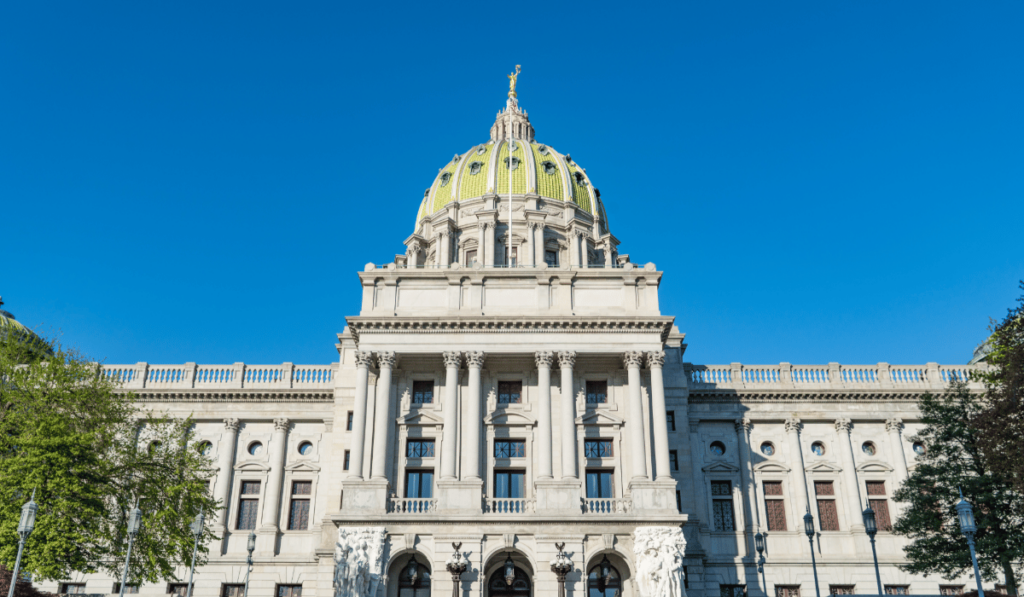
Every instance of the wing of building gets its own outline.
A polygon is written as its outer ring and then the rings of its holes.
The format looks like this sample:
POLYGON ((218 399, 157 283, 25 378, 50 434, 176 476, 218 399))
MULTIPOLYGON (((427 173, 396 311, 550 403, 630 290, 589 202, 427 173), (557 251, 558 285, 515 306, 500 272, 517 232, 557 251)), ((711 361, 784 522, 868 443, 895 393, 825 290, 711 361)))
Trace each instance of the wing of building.
MULTIPOLYGON (((560 577, 551 569, 560 546, 572 569, 564 576, 569 595, 595 597, 781 595, 815 594, 810 552, 814 547, 822 593, 876 593, 871 551, 860 513, 870 505, 878 515, 881 579, 892 593, 940 593, 940 580, 901 573, 903 540, 887 532, 902 506, 891 498, 924 447, 911 440, 919 420, 916 399, 981 365, 743 365, 699 365, 686 362, 684 336, 658 306, 662 272, 652 263, 634 264, 619 248, 592 177, 569 155, 539 141, 512 93, 485 140, 445 163, 420 202, 408 203, 413 232, 394 261, 358 272, 363 308, 337 337, 338 362, 320 365, 151 365, 106 365, 106 372, 157 410, 195 417, 197 436, 218 465, 211 489, 226 507, 214 515, 217 541, 208 565, 196 571, 196 597, 240 597, 246 571, 247 537, 255 533, 250 595, 263 597, 418 596, 452 594, 454 564, 465 564, 456 596, 556 596, 560 577), (758 573, 755 535, 766 536, 764 581, 758 573), (804 532, 804 514, 814 517, 813 542, 804 532)), ((54 592, 109 593, 116 579, 89 576, 41 586, 54 592)), ((138 587, 140 594, 185 593, 184 584, 138 587)))

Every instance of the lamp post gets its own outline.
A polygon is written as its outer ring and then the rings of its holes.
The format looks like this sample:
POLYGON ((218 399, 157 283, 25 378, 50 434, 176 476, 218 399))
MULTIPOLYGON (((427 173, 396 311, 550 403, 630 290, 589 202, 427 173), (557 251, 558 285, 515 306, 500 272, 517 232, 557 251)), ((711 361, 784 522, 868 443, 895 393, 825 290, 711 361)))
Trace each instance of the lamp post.
POLYGON ((448 561, 446 565, 447 571, 452 575, 453 587, 452 597, 458 597, 461 581, 461 574, 468 568, 468 563, 459 551, 463 543, 459 543, 452 543, 454 553, 448 561))
POLYGON ((755 548, 758 554, 757 570, 761 575, 765 593, 767 596, 767 584, 764 569, 765 558, 763 554, 765 550, 765 540, 764 536, 760 531, 754 535, 755 544, 755 548))
POLYGON ((15 566, 12 574, 8 597, 13 597, 14 595, 21 559, 25 543, 28 537, 34 529, 36 513, 38 508, 34 500, 34 490, 32 496, 28 502, 22 506, 21 516, 17 532, 19 536, 19 546, 15 566))
POLYGON ((120 597, 124 596, 129 571, 131 552, 134 539, 140 531, 142 522, 142 512, 138 505, 138 499, 136 499, 135 505, 129 515, 127 526, 128 540, 125 564, 119 593, 120 597))
POLYGON ((243 597, 248 597, 249 578, 253 563, 252 556, 256 546, 256 536, 254 531, 251 531, 248 537, 247 548, 248 555, 247 558, 247 569, 243 597))
POLYGON ((550 564, 551 569, 556 575, 559 585, 559 597, 565 597, 565 582, 567 574, 571 572, 573 568, 571 561, 563 550, 566 543, 556 543, 555 545, 558 550, 557 554, 550 564))
POLYGON ((877 525, 875 513, 870 506, 862 512, 864 526, 870 540, 873 556, 878 595, 884 595, 880 576, 875 542, 875 538, 877 531, 877 525))
POLYGON ((504 570, 504 579, 507 586, 511 587, 515 579, 515 568, 514 563, 511 557, 511 553, 509 552, 503 566, 504 570))
POLYGON ((816 561, 814 553, 814 541, 813 541, 815 533, 813 516, 809 513, 809 507, 803 519, 804 523, 805 532, 809 540, 811 550, 812 566, 815 582, 816 596, 820 597, 820 590, 816 566, 816 561))
POLYGON ((974 520, 972 507, 963 496, 961 491, 960 496, 960 500, 955 507, 958 517, 961 530, 968 542, 978 591, 978 597, 984 597, 984 593, 982 587, 982 582, 976 556, 974 538, 977 528, 974 520))
POLYGON ((193 579, 195 567, 195 562, 197 554, 198 544, 202 536, 204 528, 204 515, 201 510, 191 524, 190 529, 195 539, 190 572, 187 593, 187 597, 191 597, 193 586, 193 579))

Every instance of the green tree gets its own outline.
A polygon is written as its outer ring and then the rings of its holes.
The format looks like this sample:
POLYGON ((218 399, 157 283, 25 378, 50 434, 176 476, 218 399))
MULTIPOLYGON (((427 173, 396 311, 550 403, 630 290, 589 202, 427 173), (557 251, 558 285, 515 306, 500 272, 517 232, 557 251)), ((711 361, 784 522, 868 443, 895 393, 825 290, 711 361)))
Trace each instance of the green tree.
POLYGON ((906 572, 938 575, 949 580, 972 571, 968 544, 959 527, 954 507, 960 492, 972 503, 978 528, 976 542, 979 565, 983 579, 992 580, 1002 573, 1011 595, 1015 595, 1015 579, 1012 564, 1024 557, 1024 500, 1006 479, 993 470, 992 461, 981 447, 981 432, 976 423, 985 406, 981 394, 969 390, 965 381, 957 380, 941 395, 924 394, 919 404, 924 428, 913 438, 926 446, 926 452, 918 458, 915 470, 895 494, 895 500, 902 503, 902 510, 893 531, 912 540, 904 551, 910 563, 902 567, 906 572))
MULTIPOLYGON (((142 530, 134 542, 128 577, 136 583, 175 579, 175 568, 191 562, 193 539, 188 525, 200 511, 212 513, 218 505, 210 496, 206 485, 212 474, 211 461, 190 441, 192 422, 148 411, 131 393, 119 391, 117 383, 104 374, 100 366, 46 339, 46 351, 10 336, 0 343, 0 565, 13 567, 18 547, 17 527, 22 505, 34 491, 39 508, 34 532, 27 539, 21 568, 39 579, 55 580, 69 577, 73 571, 88 573, 101 571, 119 578, 125 566, 127 516, 137 500, 144 514, 142 530)), ((205 563, 211 532, 206 528, 196 563, 205 563)))

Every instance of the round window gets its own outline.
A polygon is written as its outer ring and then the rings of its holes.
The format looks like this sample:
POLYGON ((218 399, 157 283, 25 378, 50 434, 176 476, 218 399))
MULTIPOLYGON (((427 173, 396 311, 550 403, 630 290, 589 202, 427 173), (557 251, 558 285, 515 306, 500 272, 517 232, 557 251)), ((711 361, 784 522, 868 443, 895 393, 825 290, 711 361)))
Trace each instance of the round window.
POLYGON ((820 456, 824 455, 826 451, 824 444, 821 442, 814 442, 811 446, 811 450, 814 455, 820 456))
POLYGON ((926 453, 926 449, 923 443, 919 442, 915 442, 913 445, 913 450, 916 454, 920 455, 924 455, 926 453))
POLYGON ((308 455, 312 453, 312 449, 313 447, 311 442, 306 441, 299 444, 298 450, 301 455, 308 455))
POLYGON ((248 454, 255 456, 262 454, 263 450, 263 444, 260 442, 254 442, 249 445, 248 450, 248 454))
POLYGON ((770 442, 765 442, 761 444, 760 449, 763 454, 767 456, 773 456, 775 452, 774 445, 770 442))
POLYGON ((197 450, 201 455, 206 456, 210 454, 212 450, 212 446, 211 442, 207 441, 203 441, 197 445, 197 450))
POLYGON ((726 449, 724 444, 720 441, 716 441, 711 443, 709 448, 712 454, 719 455, 724 455, 726 449))
POLYGON ((876 449, 875 445, 871 442, 866 442, 862 445, 862 449, 864 453, 870 456, 874 456, 876 453, 876 449))

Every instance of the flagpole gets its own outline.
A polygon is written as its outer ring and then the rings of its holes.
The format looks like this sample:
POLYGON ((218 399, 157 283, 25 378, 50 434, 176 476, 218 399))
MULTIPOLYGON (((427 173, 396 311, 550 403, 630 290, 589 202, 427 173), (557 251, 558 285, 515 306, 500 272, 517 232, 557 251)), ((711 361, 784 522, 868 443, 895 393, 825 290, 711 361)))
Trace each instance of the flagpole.
POLYGON ((508 107, 509 126, 508 130, 509 134, 509 139, 507 142, 509 149, 508 167, 509 171, 509 196, 508 215, 509 219, 508 228, 507 255, 507 266, 511 267, 512 263, 512 231, 513 227, 512 218, 512 161, 513 157, 512 154, 514 147, 514 138, 512 128, 512 105, 511 101, 508 107))

